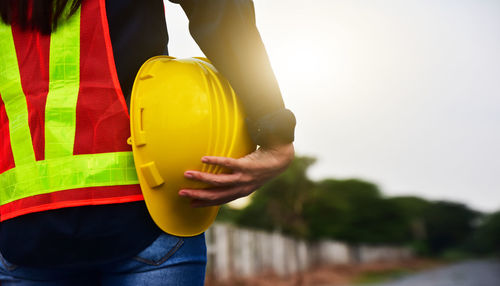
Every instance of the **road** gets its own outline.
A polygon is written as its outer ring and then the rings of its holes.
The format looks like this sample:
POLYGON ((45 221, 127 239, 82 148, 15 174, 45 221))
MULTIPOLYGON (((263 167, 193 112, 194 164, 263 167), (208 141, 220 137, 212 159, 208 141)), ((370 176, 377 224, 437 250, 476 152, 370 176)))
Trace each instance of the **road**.
POLYGON ((374 285, 375 286, 500 286, 500 261, 488 260, 479 260, 475 261, 470 261, 459 263, 436 269, 422 272, 418 274, 411 275, 407 277, 389 283, 374 285))

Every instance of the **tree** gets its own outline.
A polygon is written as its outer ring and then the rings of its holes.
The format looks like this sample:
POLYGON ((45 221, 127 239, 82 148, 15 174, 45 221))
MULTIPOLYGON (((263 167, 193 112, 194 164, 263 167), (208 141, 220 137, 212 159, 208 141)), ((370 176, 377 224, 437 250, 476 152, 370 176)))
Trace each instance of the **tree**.
POLYGON ((475 228, 474 223, 480 216, 479 212, 470 209, 465 205, 457 203, 443 201, 439 201, 431 204, 425 208, 423 216, 427 233, 427 240, 430 251, 434 254, 441 254, 446 250, 451 248, 458 247, 465 242, 467 238, 471 236, 475 228))
POLYGON ((500 257, 500 211, 499 211, 492 214, 485 216, 482 222, 479 226, 474 236, 471 247, 474 252, 481 254, 492 254, 500 257))
POLYGON ((403 234, 405 227, 404 218, 396 204, 381 197, 380 191, 375 184, 357 179, 339 180, 328 179, 320 182, 314 191, 313 198, 306 204, 306 218, 311 230, 311 238, 327 238, 338 239, 354 243, 370 243, 374 244, 385 243, 403 243, 405 238, 403 234))
POLYGON ((429 250, 427 238, 427 232, 424 219, 424 215, 425 211, 432 203, 424 199, 412 196, 402 196, 390 198, 388 199, 398 206, 406 222, 406 227, 402 230, 402 234, 407 242, 407 244, 411 246, 414 252, 421 255, 429 255, 429 250))

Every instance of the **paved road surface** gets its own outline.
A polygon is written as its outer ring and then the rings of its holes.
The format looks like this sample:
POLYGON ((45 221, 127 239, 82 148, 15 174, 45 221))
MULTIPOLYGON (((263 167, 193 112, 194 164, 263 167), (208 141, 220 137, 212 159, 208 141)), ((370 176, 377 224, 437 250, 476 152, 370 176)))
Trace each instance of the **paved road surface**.
POLYGON ((441 268, 436 269, 409 276, 393 282, 377 285, 375 286, 500 286, 500 261, 482 261, 469 261, 455 264, 441 268))

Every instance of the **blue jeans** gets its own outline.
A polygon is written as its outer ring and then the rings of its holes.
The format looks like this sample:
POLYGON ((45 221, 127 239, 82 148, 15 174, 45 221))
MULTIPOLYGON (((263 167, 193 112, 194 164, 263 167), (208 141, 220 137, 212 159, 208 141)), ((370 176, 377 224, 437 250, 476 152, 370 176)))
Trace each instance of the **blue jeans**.
POLYGON ((204 234, 193 237, 178 237, 163 233, 154 242, 135 257, 111 263, 88 266, 81 268, 56 269, 50 268, 39 268, 19 266, 11 264, 0 255, 0 285, 5 286, 13 285, 24 286, 60 286, 101 285, 105 286, 152 285, 204 285, 206 259, 206 247, 204 234))

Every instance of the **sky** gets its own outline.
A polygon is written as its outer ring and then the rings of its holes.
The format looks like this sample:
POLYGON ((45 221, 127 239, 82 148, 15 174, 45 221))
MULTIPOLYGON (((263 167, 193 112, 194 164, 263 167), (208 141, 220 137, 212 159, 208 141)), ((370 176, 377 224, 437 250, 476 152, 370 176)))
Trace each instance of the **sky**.
MULTIPOLYGON (((317 0, 313 1, 285 0, 254 0, 257 24, 282 91, 286 106, 294 112, 297 118, 295 147, 298 155, 317 157, 317 161, 310 169, 308 174, 313 180, 356 178, 376 183, 386 196, 414 195, 433 200, 448 200, 465 203, 475 209, 487 212, 500 210, 500 0, 317 0)), ((170 39, 169 48, 171 56, 186 57, 203 55, 188 33, 188 21, 179 5, 166 2, 166 16, 170 39)))

